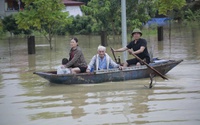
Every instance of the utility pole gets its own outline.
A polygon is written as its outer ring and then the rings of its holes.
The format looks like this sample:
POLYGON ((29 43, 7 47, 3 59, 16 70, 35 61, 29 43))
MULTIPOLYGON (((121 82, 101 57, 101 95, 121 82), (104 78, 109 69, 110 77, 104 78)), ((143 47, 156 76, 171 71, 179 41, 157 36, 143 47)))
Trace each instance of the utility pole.
MULTIPOLYGON (((122 47, 125 47, 127 44, 127 31, 126 16, 126 0, 121 0, 121 18, 122 32, 122 47)), ((125 62, 127 59, 127 51, 123 52, 123 61, 125 62)))
POLYGON ((20 6, 21 2, 22 1, 18 0, 19 12, 21 7, 20 6))

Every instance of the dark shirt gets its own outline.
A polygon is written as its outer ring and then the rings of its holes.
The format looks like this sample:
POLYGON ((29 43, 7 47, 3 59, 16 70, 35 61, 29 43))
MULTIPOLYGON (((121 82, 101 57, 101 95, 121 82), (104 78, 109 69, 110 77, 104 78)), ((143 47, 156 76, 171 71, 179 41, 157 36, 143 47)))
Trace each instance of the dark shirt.
POLYGON ((76 53, 72 50, 71 49, 69 54, 70 56, 69 60, 70 62, 73 58, 75 54, 76 53))
POLYGON ((145 58, 150 59, 147 47, 147 43, 145 39, 139 38, 141 39, 137 39, 139 40, 135 43, 135 40, 130 42, 126 47, 129 49, 131 49, 132 47, 133 51, 135 51, 139 50, 141 46, 144 46, 145 48, 143 52, 138 54, 136 54, 139 58, 144 59, 145 58))

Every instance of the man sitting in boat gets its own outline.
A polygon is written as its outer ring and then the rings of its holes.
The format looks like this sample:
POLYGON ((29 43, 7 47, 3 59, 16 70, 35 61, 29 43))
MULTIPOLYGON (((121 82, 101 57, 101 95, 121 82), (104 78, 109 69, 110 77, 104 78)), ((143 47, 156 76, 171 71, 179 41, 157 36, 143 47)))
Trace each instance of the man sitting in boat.
POLYGON ((106 53, 106 47, 99 45, 97 51, 97 55, 94 55, 89 64, 88 65, 86 72, 92 72, 94 70, 101 70, 108 69, 106 70, 113 68, 120 68, 121 70, 121 66, 113 61, 111 57, 106 53))
MULTIPOLYGON (((150 62, 150 58, 147 47, 147 43, 145 39, 139 38, 143 35, 142 34, 141 30, 136 28, 136 29, 133 30, 132 35, 132 36, 134 40, 130 42, 127 46, 116 50, 114 48, 113 51, 116 52, 122 52, 126 50, 128 50, 129 54, 131 55, 135 55, 139 57, 139 58, 143 60, 147 63, 149 64, 150 62)), ((132 65, 139 65, 143 64, 136 58, 135 58, 127 60, 124 64, 123 67, 126 67, 132 65)))
POLYGON ((62 65, 60 65, 57 69, 57 74, 70 74, 71 72, 71 70, 70 69, 65 67, 65 66, 68 62, 68 59, 67 58, 63 58, 62 61, 62 65))

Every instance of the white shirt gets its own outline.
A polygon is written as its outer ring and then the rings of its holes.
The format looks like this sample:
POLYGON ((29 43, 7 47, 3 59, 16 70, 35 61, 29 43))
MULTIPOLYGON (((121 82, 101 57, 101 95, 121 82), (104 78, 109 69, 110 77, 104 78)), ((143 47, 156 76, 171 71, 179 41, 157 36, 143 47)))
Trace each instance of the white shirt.
POLYGON ((64 65, 59 65, 61 66, 58 66, 57 70, 57 74, 70 74, 71 73, 70 69, 65 67, 64 65))

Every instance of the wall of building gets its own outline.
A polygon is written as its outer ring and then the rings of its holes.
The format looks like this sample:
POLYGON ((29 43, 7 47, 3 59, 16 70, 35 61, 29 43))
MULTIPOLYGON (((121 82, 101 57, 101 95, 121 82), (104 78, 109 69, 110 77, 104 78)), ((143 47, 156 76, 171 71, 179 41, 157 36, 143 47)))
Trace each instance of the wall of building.
MULTIPOLYGON (((18 13, 19 11, 19 5, 18 1, 11 0, 7 0, 7 2, 4 1, 6 0, 0 0, 0 18, 3 19, 3 17, 8 16, 12 14, 18 13)), ((24 5, 22 7, 22 2, 21 4, 20 2, 22 9, 24 5)))
POLYGON ((81 10, 80 7, 81 6, 66 6, 66 9, 63 11, 67 12, 65 11, 69 12, 70 16, 75 16, 79 15, 82 16, 83 15, 81 10))
POLYGON ((5 14, 5 9, 4 6, 5 8, 5 4, 4 1, 6 0, 0 0, 0 18, 4 18, 3 17, 5 14))

